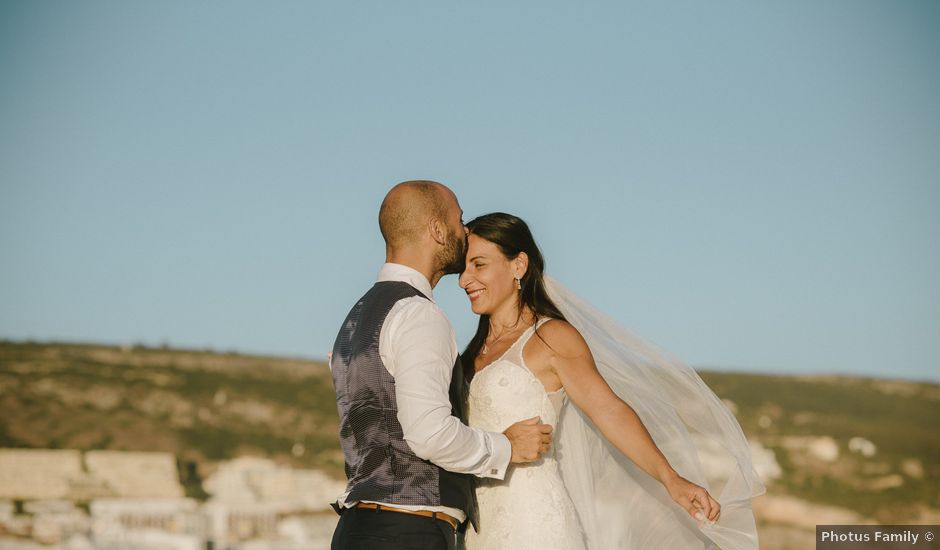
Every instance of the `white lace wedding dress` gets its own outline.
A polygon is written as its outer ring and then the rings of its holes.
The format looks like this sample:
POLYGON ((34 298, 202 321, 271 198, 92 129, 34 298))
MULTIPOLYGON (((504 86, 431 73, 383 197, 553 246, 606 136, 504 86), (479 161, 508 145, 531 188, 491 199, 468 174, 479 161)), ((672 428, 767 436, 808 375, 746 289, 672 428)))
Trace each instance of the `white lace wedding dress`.
MULTIPOLYGON (((477 493, 480 517, 478 533, 471 526, 467 531, 465 546, 467 550, 583 550, 585 545, 577 514, 563 482, 553 448, 535 463, 511 465, 504 480, 479 479, 477 493)), ((545 423, 557 426, 562 406, 567 398, 563 389, 548 394, 540 381, 524 364, 523 349, 535 330, 534 326, 526 330, 500 358, 476 373, 469 387, 468 421, 471 426, 493 432, 501 432, 517 421, 538 416, 545 423)), ((538 325, 549 320, 541 319, 538 325)))
POLYGON ((752 463, 749 445, 734 415, 691 368, 656 346, 625 329, 547 276, 545 288, 568 322, 586 339, 599 372, 616 394, 634 409, 662 453, 681 476, 705 488, 721 505, 721 519, 715 524, 698 525, 669 495, 664 487, 611 445, 589 419, 561 390, 549 394, 525 364, 522 351, 536 330, 531 326, 501 357, 477 373, 469 386, 468 421, 471 426, 500 433, 516 421, 537 416, 554 427, 552 450, 533 464, 511 465, 504 480, 478 479, 479 533, 468 527, 465 544, 466 550, 657 550, 661 549, 706 550, 756 550, 760 547, 750 501, 766 491, 752 463))

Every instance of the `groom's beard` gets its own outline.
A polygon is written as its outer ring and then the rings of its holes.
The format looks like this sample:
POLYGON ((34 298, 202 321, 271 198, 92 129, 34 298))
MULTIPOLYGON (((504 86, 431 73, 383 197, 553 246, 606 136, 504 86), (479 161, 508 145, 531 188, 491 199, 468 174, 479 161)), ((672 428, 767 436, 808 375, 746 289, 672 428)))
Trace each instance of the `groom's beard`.
POLYGON ((439 263, 444 274, 454 274, 464 272, 467 246, 467 235, 462 231, 457 234, 449 234, 446 246, 438 255, 439 263))

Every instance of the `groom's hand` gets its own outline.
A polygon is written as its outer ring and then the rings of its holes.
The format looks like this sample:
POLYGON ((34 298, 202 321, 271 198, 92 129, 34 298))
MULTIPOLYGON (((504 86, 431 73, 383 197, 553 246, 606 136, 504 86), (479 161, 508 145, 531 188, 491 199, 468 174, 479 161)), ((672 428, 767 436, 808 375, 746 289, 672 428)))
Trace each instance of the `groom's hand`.
POLYGON ((510 441, 512 450, 511 463, 524 463, 536 461, 542 453, 549 450, 551 443, 551 434, 553 429, 551 425, 541 423, 539 417, 535 417, 517 422, 503 432, 510 441))

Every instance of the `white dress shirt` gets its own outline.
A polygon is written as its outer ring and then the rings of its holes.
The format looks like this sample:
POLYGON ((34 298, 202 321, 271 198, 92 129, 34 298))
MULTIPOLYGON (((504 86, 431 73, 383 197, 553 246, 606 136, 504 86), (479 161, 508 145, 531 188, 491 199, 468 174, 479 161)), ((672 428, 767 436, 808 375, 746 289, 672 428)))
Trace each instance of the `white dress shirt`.
MULTIPOLYGON (((394 378, 399 423, 402 427, 405 441, 416 455, 448 471, 498 479, 503 479, 511 457, 511 446, 505 435, 469 427, 451 414, 449 391, 453 368, 458 354, 454 330, 445 314, 434 301, 431 285, 424 275, 410 267, 393 263, 384 263, 376 280, 406 282, 428 298, 418 296, 401 299, 391 309, 380 332, 379 352, 386 369, 394 378)), ((429 510, 447 513, 462 522, 467 518, 462 510, 438 506, 409 506, 388 503, 393 507, 412 510, 429 510)), ((344 494, 339 503, 344 506, 353 506, 355 502, 346 503, 344 494)))

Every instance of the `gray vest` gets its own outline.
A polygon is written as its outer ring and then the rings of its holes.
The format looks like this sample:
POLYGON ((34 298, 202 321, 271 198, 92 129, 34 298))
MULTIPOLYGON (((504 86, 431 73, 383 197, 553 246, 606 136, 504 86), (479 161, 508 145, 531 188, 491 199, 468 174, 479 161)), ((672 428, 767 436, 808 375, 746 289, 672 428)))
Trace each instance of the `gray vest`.
MULTIPOLYGON (((333 381, 337 399, 341 445, 344 453, 348 495, 346 501, 371 500, 390 504, 444 506, 464 510, 475 525, 476 512, 473 477, 449 472, 415 455, 404 440, 402 427, 398 421, 394 378, 389 374, 379 354, 379 339, 382 327, 391 308, 401 299, 416 296, 428 298, 405 282, 387 281, 376 283, 354 306, 343 323, 335 342, 331 361, 333 381)), ((458 356, 453 373, 450 391, 452 414, 464 420, 464 381, 458 356)))

